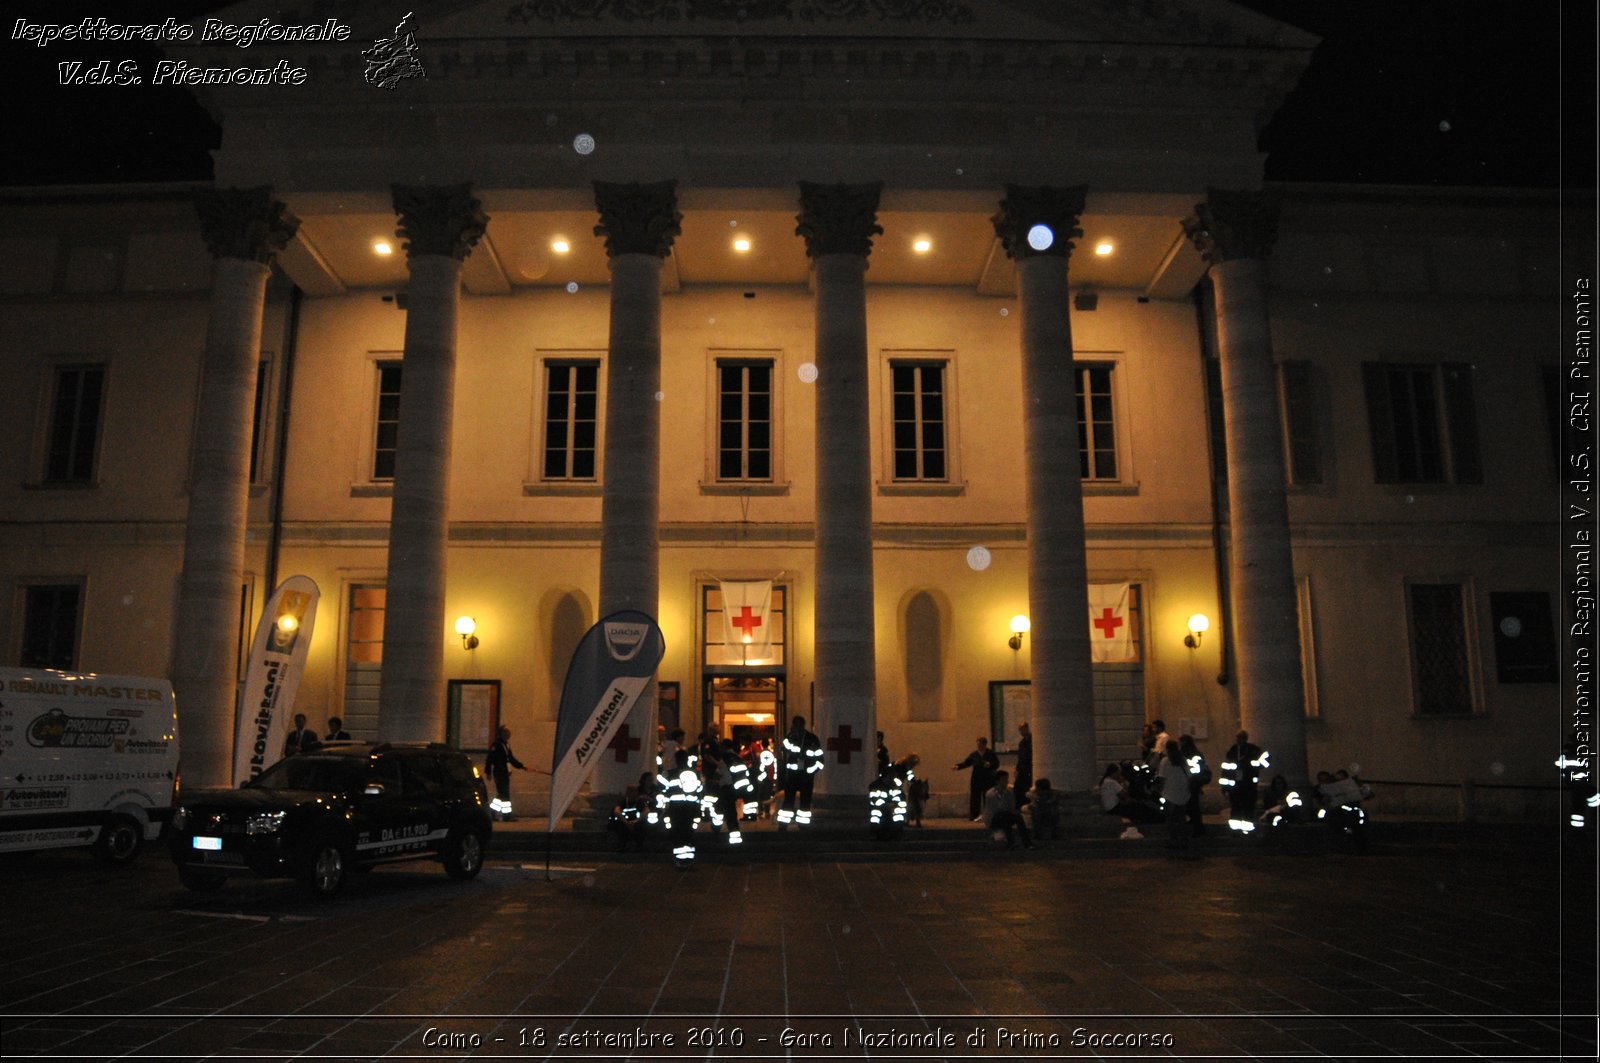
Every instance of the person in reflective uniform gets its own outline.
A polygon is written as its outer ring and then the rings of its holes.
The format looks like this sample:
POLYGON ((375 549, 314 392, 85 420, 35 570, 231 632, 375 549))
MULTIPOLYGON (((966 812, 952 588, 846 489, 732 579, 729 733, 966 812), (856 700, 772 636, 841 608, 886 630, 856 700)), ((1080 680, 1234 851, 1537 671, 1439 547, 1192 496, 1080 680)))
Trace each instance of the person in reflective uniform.
POLYGON ((1198 837, 1205 833, 1201 803, 1202 790, 1212 779, 1212 772, 1203 754, 1199 749, 1192 735, 1185 734, 1179 738, 1179 749, 1190 778, 1190 796, 1186 806, 1186 815, 1194 835, 1198 837))
POLYGON ((1568 794, 1569 809, 1566 824, 1569 829, 1582 831, 1593 824, 1600 809, 1600 803, 1590 758, 1579 754, 1576 745, 1568 743, 1555 763, 1560 773, 1562 783, 1568 794))
POLYGON ((754 819, 756 813, 755 788, 750 776, 750 767, 740 755, 736 744, 730 738, 723 743, 723 764, 730 780, 730 792, 724 814, 730 822, 729 844, 738 844, 742 842, 742 835, 739 826, 741 819, 754 819))
POLYGON ((696 855, 694 828, 699 812, 703 789, 700 777, 690 765, 692 755, 686 750, 679 749, 675 754, 675 762, 672 770, 659 778, 656 798, 657 806, 669 825, 669 839, 675 864, 681 870, 692 866, 696 855))
POLYGON ((1269 767, 1269 754, 1250 741, 1247 731, 1240 730, 1233 745, 1225 753, 1219 765, 1221 772, 1218 782, 1228 797, 1230 808, 1229 829, 1250 834, 1255 828, 1255 812, 1257 804, 1259 782, 1263 771, 1269 767))
POLYGON ((765 818, 770 815, 770 806, 774 796, 777 776, 778 759, 776 753, 765 743, 757 741, 752 747, 755 775, 755 797, 758 818, 765 818))
POLYGON ((496 739, 486 756, 485 769, 494 781, 496 795, 490 802, 491 815, 496 819, 509 820, 514 819, 510 793, 510 769, 526 770, 525 766, 516 758, 509 745, 512 732, 508 726, 501 726, 498 730, 496 739))
POLYGON ((869 788, 869 826, 877 839, 885 840, 899 835, 907 822, 908 810, 909 768, 903 775, 896 765, 883 765, 869 788))
POLYGON ((786 830, 791 823, 803 827, 811 823, 810 807, 816 774, 823 768, 823 749, 820 739, 806 728, 804 717, 794 716, 781 744, 781 767, 780 786, 784 791, 783 805, 777 814, 778 830, 786 830))

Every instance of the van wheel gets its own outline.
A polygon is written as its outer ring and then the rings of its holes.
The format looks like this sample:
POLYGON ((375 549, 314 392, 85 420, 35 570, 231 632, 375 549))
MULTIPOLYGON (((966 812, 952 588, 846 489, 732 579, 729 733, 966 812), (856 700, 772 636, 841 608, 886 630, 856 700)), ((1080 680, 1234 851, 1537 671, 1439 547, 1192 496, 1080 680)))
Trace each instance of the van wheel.
POLYGON ((126 816, 115 816, 103 827, 93 847, 94 855, 103 862, 114 865, 126 864, 135 859, 141 850, 143 842, 143 827, 137 820, 126 816))
POLYGON ((179 867, 179 880, 185 889, 195 892, 212 892, 221 888, 225 881, 225 876, 198 871, 185 867, 179 867))
POLYGON ((482 868, 485 851, 484 836, 478 832, 467 829, 452 830, 446 840, 443 863, 447 872, 453 879, 468 880, 474 878, 482 868))
POLYGON ((337 841, 330 838, 318 841, 312 848, 309 859, 302 873, 303 881, 312 894, 321 898, 331 898, 340 892, 346 879, 347 863, 345 853, 337 841))

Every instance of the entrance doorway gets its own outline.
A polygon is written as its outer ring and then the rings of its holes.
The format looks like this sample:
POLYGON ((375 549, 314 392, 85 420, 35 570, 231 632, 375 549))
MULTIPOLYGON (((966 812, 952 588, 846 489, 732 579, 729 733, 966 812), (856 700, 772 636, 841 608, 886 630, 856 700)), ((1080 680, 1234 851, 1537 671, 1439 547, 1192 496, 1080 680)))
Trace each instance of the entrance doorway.
POLYGON ((737 675, 713 675, 706 678, 703 703, 706 707, 706 721, 722 738, 731 738, 741 749, 759 739, 769 748, 786 723, 786 698, 784 677, 780 674, 769 673, 757 674, 746 673, 737 675))

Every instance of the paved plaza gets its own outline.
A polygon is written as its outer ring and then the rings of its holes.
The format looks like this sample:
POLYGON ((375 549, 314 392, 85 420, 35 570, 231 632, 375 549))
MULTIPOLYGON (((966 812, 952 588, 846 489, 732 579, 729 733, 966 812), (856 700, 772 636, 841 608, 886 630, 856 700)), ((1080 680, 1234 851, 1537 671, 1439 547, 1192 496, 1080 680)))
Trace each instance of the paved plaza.
POLYGON ((82 854, 39 854, 0 862, 0 901, 6 913, 0 1053, 62 1059, 345 1059, 1066 1058, 1589 1058, 1595 1054, 1595 852, 1509 829, 1410 832, 1378 828, 1368 854, 1272 852, 1219 844, 1200 860, 1166 860, 1159 847, 1077 847, 1072 841, 1037 851, 838 858, 827 853, 729 861, 713 849, 693 871, 676 871, 665 857, 624 861, 559 851, 547 880, 542 859, 501 848, 477 882, 456 884, 430 864, 386 868, 358 878, 338 900, 316 905, 292 883, 236 880, 216 895, 186 894, 160 849, 125 870, 104 869, 82 854))

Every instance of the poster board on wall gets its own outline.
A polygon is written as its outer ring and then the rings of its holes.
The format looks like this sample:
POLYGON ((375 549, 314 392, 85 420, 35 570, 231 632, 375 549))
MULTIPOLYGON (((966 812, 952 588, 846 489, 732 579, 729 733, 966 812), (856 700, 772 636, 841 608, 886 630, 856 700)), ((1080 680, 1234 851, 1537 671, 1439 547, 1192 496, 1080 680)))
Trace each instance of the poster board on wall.
POLYGON ((1031 718, 1031 684, 1029 680, 1003 680, 989 682, 989 697, 991 732, 991 746, 998 753, 1014 752, 1019 735, 1017 725, 1031 718))
POLYGON ((454 748, 469 752, 487 752, 494 740, 500 725, 500 706, 501 680, 449 680, 447 686, 447 743, 454 748))

